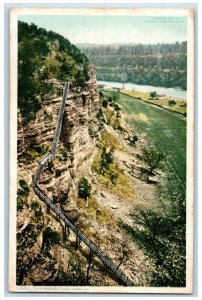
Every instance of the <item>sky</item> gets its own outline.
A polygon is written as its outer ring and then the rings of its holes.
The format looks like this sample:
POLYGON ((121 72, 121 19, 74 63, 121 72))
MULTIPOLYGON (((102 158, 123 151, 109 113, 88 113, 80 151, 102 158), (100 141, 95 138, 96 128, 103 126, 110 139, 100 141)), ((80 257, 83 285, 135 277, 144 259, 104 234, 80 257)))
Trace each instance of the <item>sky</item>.
POLYGON ((175 17, 169 16, 165 17, 157 16, 152 16, 148 17, 142 16, 104 16, 60 15, 19 15, 19 20, 29 23, 33 23, 40 27, 57 32, 70 40, 70 42, 75 44, 82 43, 104 44, 121 43, 140 43, 145 44, 168 43, 172 43, 177 41, 181 42, 187 40, 187 17, 175 17))

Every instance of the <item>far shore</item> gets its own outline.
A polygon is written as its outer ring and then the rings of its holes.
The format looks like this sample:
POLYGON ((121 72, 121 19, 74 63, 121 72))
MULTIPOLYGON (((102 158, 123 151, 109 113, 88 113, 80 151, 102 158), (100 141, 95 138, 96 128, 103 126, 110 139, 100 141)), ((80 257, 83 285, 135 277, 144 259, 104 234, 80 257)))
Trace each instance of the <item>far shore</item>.
POLYGON ((171 111, 177 113, 186 117, 187 115, 187 104, 186 100, 181 99, 164 95, 163 96, 163 97, 159 95, 159 99, 158 97, 154 98, 151 98, 150 93, 139 91, 129 91, 125 89, 121 89, 114 88, 110 89, 105 89, 105 91, 116 91, 120 92, 120 93, 134 98, 138 100, 146 102, 151 104, 171 111))

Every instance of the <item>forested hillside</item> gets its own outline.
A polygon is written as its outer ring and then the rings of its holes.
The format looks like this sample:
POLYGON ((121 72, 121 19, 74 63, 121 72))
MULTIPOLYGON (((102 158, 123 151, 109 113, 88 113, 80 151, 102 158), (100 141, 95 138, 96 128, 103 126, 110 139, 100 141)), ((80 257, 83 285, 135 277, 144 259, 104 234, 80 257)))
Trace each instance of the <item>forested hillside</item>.
POLYGON ((97 77, 98 80, 131 82, 137 84, 170 87, 178 87, 186 90, 187 58, 187 42, 183 42, 181 43, 177 42, 174 44, 167 44, 145 45, 141 44, 133 45, 113 45, 101 46, 79 45, 82 50, 88 57, 91 62, 96 67, 97 77))
POLYGON ((71 44, 69 40, 58 34, 52 31, 47 31, 43 28, 39 28, 34 24, 28 25, 27 23, 19 21, 18 26, 18 107, 20 108, 22 115, 31 118, 35 112, 39 110, 45 94, 49 93, 53 87, 45 82, 46 79, 53 79, 66 80, 70 81, 75 85, 83 86, 88 78, 87 70, 88 64, 88 59, 75 45, 71 44))

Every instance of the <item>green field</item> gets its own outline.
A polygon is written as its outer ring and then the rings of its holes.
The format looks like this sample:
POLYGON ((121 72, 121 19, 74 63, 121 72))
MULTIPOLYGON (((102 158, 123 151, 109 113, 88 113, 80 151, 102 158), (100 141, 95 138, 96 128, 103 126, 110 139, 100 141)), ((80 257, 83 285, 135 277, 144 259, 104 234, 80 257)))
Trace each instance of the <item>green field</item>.
POLYGON ((125 91, 126 90, 122 91, 122 94, 128 95, 132 97, 136 98, 143 101, 147 101, 148 103, 163 107, 172 111, 179 113, 183 115, 186 115, 187 111, 186 102, 175 98, 175 99, 170 99, 172 98, 168 97, 164 99, 150 99, 150 94, 148 93, 136 91, 135 92, 125 91), (176 101, 174 105, 169 105, 169 101, 172 100, 176 101))
POLYGON ((137 132, 144 135, 147 141, 150 141, 155 144, 158 149, 160 149, 166 153, 169 158, 167 163, 167 167, 172 171, 173 170, 182 183, 185 185, 186 179, 186 118, 182 117, 171 112, 167 111, 162 108, 154 106, 142 101, 137 100, 125 95, 120 94, 120 98, 118 101, 121 106, 122 113, 126 114, 126 119, 129 124, 132 125, 137 132))

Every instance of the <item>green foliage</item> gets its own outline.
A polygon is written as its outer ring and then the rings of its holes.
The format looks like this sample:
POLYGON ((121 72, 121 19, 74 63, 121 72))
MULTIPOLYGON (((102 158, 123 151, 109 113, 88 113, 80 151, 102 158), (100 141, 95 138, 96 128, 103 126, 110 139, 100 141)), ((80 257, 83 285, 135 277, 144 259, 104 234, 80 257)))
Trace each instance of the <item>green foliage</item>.
POLYGON ((91 186, 87 179, 86 178, 82 178, 79 182, 78 187, 78 194, 80 198, 87 199, 89 196, 90 198, 91 192, 91 186))
POLYGON ((28 186, 26 181, 22 179, 20 179, 19 182, 19 184, 22 189, 21 188, 21 193, 23 193, 25 195, 29 195, 29 192, 30 190, 28 186))
POLYGON ((150 91, 150 96, 152 99, 157 97, 157 92, 155 91, 151 92, 150 91))
POLYGON ((103 99, 102 102, 102 106, 105 108, 107 108, 108 104, 108 101, 105 99, 103 99))
POLYGON ((115 91, 112 91, 110 94, 110 96, 108 96, 108 101, 111 102, 117 102, 119 100, 120 96, 119 92, 115 91))
POLYGON ((19 184, 20 188, 17 191, 17 210, 20 211, 26 206, 27 206, 27 199, 29 195, 30 191, 30 190, 28 186, 26 181, 22 179, 19 180, 19 184))
POLYGON ((186 203, 185 199, 186 197, 184 189, 177 180, 176 175, 170 174, 166 180, 159 186, 157 194, 158 207, 153 209, 143 208, 137 209, 132 215, 134 222, 134 228, 131 232, 135 240, 146 253, 155 263, 156 268, 153 273, 152 286, 165 286, 180 287, 185 286, 186 280, 186 203))
POLYGON ((35 216, 37 220, 37 221, 41 220, 43 215, 42 213, 42 209, 40 204, 36 202, 32 202, 30 207, 35 211, 35 216))
POLYGON ((42 251, 43 253, 47 253, 50 249, 52 245, 55 245, 60 244, 61 240, 60 236, 58 232, 54 231, 49 227, 47 227, 43 232, 43 240, 42 251))
POLYGON ((157 150, 157 148, 153 146, 149 145, 148 146, 143 148, 142 151, 141 159, 147 164, 150 169, 150 174, 153 174, 154 169, 155 169, 160 166, 160 165, 165 158, 165 154, 161 151, 157 150))
POLYGON ((54 164, 52 160, 50 161, 49 161, 47 165, 48 170, 52 175, 54 172, 54 164))
POLYGON ((126 76, 125 81, 137 84, 154 86, 175 87, 179 87, 186 90, 187 82, 187 42, 183 42, 181 43, 177 42, 172 44, 160 44, 160 43, 152 45, 151 44, 145 45, 141 44, 133 45, 120 45, 118 48, 112 45, 96 47, 88 47, 82 48, 82 51, 87 54, 90 59, 92 64, 95 65, 97 73, 97 79, 101 80, 118 82, 122 81, 120 75, 124 73, 126 76))
POLYGON ((176 105, 176 101, 174 100, 169 100, 168 102, 169 106, 171 106, 176 105))
POLYGON ((24 202, 22 198, 23 197, 18 196, 17 199, 17 211, 19 211, 23 210, 23 209, 26 204, 25 200, 24 202))
POLYGON ((44 95, 52 91, 54 87, 50 84, 46 84, 45 80, 55 78, 61 80, 69 80, 78 85, 84 85, 87 80, 89 80, 88 71, 88 60, 86 56, 80 52, 78 48, 69 42, 69 40, 58 34, 51 31, 47 31, 43 28, 39 28, 34 24, 28 25, 27 23, 19 21, 18 26, 18 106, 23 116, 28 120, 34 118, 36 113, 41 107, 44 95))
POLYGON ((68 157, 68 153, 66 149, 67 148, 61 147, 59 147, 58 150, 58 157, 60 161, 65 162, 67 161, 68 157))
POLYGON ((129 137, 128 139, 130 143, 131 146, 135 146, 138 140, 138 137, 135 133, 134 135, 129 137))
POLYGON ((52 285, 57 286, 82 286, 86 285, 86 276, 84 272, 84 271, 86 268, 86 260, 81 257, 77 252, 73 251, 76 249, 72 249, 72 252, 70 259, 70 266, 67 272, 63 272, 65 271, 62 269, 60 269, 57 276, 53 282, 52 285))
POLYGON ((44 122, 47 123, 54 121, 53 120, 53 116, 50 114, 46 113, 44 117, 44 122))
POLYGON ((105 173, 105 170, 109 170, 109 166, 112 162, 113 164, 113 149, 108 149, 110 148, 103 147, 101 155, 100 166, 100 173, 103 174, 105 173))
POLYGON ((30 164, 31 163, 41 156, 46 153, 48 149, 47 146, 42 146, 33 144, 29 144, 31 145, 28 145, 26 150, 22 152, 23 153, 19 155, 18 160, 26 164, 30 164))

